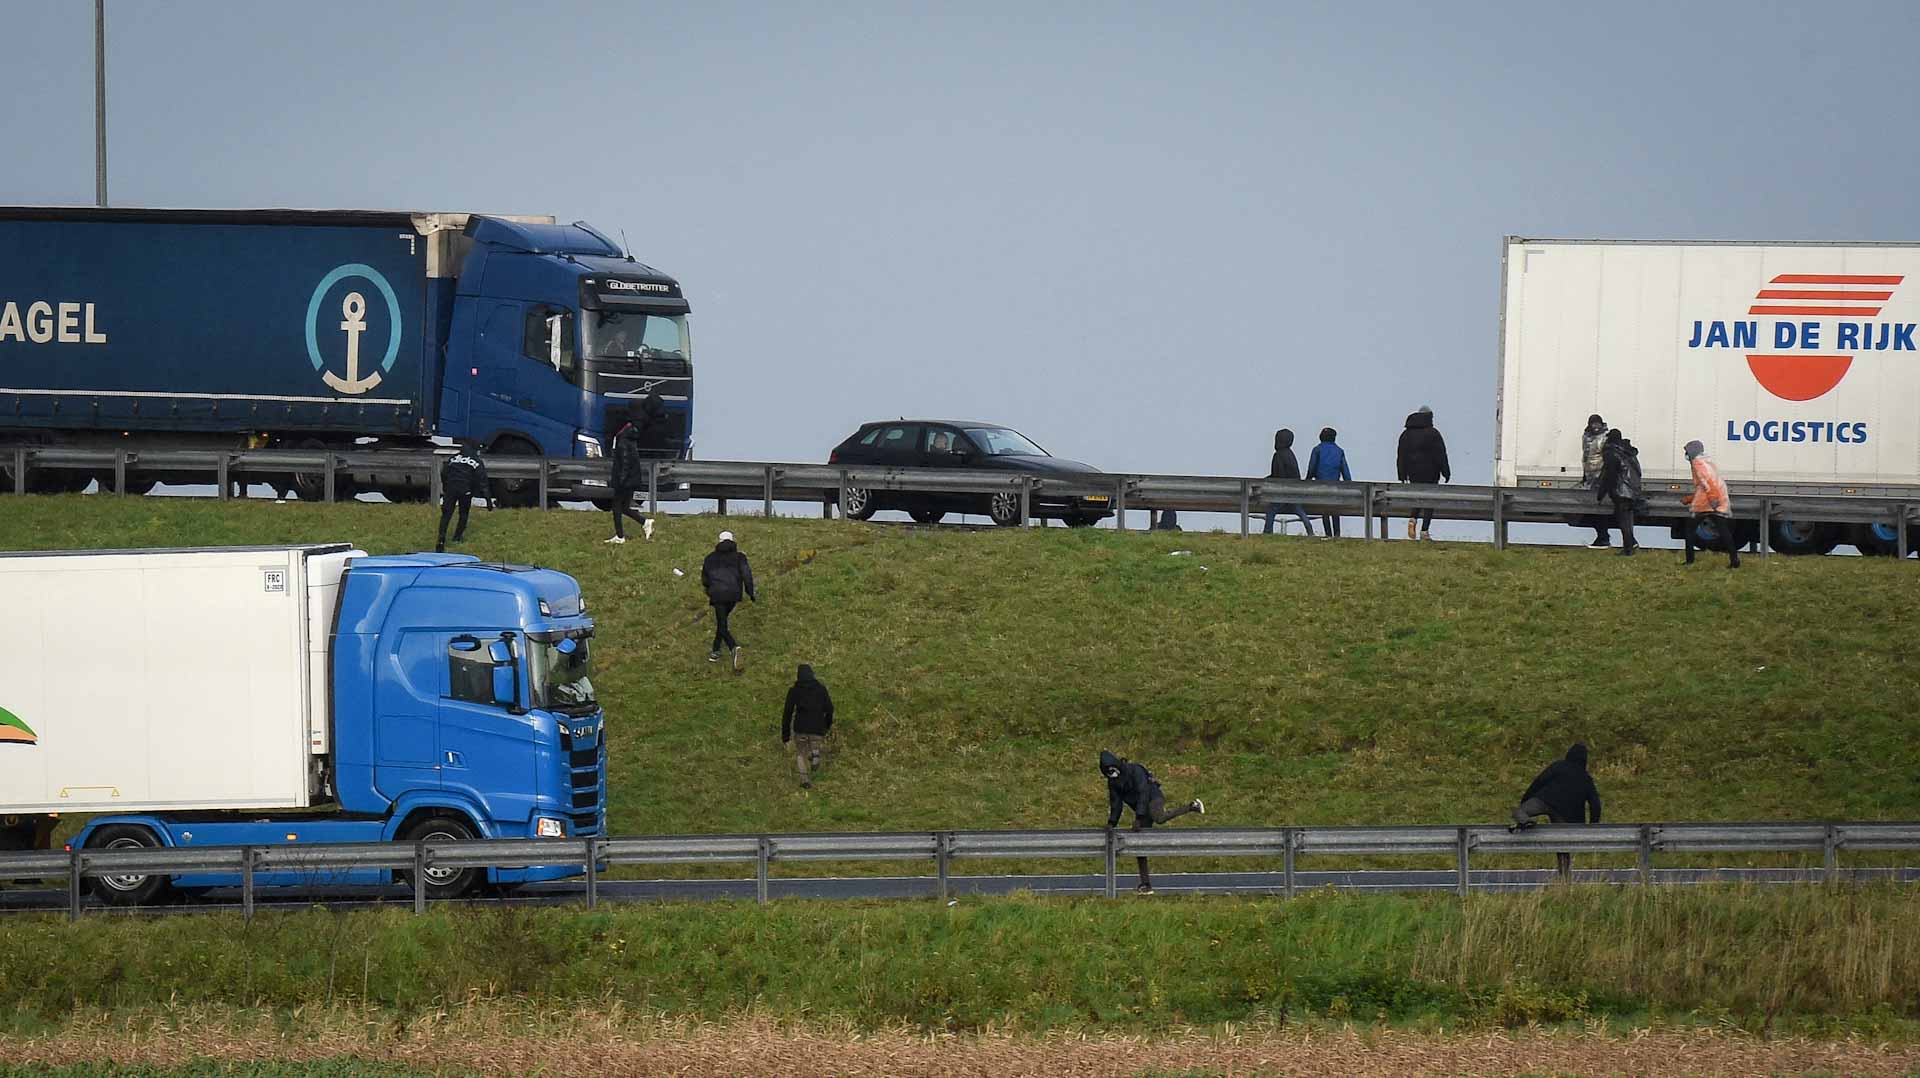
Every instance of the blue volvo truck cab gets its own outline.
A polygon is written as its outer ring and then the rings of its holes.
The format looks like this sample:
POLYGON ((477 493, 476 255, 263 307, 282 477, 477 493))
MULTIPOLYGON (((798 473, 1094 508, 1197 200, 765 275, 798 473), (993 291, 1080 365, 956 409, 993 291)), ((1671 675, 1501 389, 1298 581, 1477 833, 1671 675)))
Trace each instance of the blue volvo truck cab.
MULTIPOLYGON (((604 833, 607 724, 592 681, 594 628, 575 580, 559 571, 480 562, 465 555, 415 554, 353 558, 341 575, 324 657, 332 711, 314 762, 314 807, 288 812, 144 812, 95 817, 70 844, 88 848, 309 845, 342 842, 585 837, 604 833)), ((190 889, 240 885, 238 875, 112 876, 93 881, 96 897, 115 905, 148 904, 170 887, 190 889)), ((457 897, 480 885, 558 879, 584 871, 579 864, 518 869, 427 869, 426 890, 431 897, 457 897)), ((257 886, 390 882, 398 874, 372 870, 337 874, 259 873, 257 886)))
MULTIPOLYGON (((617 413, 654 394, 665 407, 645 452, 660 459, 684 459, 691 447, 693 377, 687 301, 675 279, 635 260, 597 229, 547 218, 402 211, 188 210, 0 206, 0 441, 37 446, 115 447, 135 453, 128 489, 141 492, 159 482, 206 482, 206 475, 172 473, 136 459, 142 449, 322 448, 365 453, 473 441, 497 454, 588 460, 601 455, 617 413)), ((395 500, 420 500, 428 490, 421 477, 369 465, 343 471, 335 491, 375 490, 395 500)), ((95 476, 43 469, 29 477, 36 491, 78 490, 95 476)), ((322 496, 322 474, 294 473, 262 477, 305 499, 322 496)), ((532 480, 497 480, 495 494, 506 504, 530 505, 538 492, 532 480)), ((554 485, 553 497, 606 498, 605 484, 554 485)))

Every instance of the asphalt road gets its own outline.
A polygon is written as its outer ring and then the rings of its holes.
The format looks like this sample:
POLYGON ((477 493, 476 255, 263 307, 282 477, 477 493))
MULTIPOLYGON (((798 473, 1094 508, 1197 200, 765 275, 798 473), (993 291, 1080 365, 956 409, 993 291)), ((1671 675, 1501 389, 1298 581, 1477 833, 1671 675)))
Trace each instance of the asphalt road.
MULTIPOLYGON (((878 877, 770 878, 767 889, 771 899, 888 899, 937 897, 940 883, 933 876, 886 876, 878 877)), ((599 883, 599 900, 617 903, 755 899, 757 882, 751 878, 715 880, 610 880, 599 883)), ((1297 889, 1331 888, 1349 892, 1453 891, 1458 879, 1449 870, 1369 870, 1365 871, 1299 871, 1295 875, 1297 889)), ((1103 877, 1092 875, 1014 875, 949 877, 949 896, 1001 896, 1023 891, 1038 894, 1096 896, 1104 893, 1103 877)), ((260 908, 304 908, 317 905, 343 909, 412 903, 411 892, 402 887, 334 887, 295 892, 288 889, 262 889, 257 897, 260 908)), ((1158 895, 1205 894, 1280 895, 1284 889, 1284 875, 1274 872, 1221 872, 1217 873, 1158 873, 1153 877, 1158 895)), ((1775 884, 1818 881, 1820 872, 1792 869, 1667 869, 1654 870, 1655 883, 1666 885, 1737 882, 1775 884)), ((562 905, 583 903, 586 892, 580 880, 529 885, 506 896, 468 900, 466 904, 562 905)), ((1470 878, 1475 892, 1534 891, 1555 881, 1552 870, 1473 870, 1470 878)), ((64 889, 0 889, 0 912, 64 911, 68 901, 64 889)), ((215 889, 191 901, 147 908, 145 912, 178 913, 236 909, 240 903, 239 889, 215 889)), ((1842 877, 1853 881, 1894 880, 1904 883, 1920 882, 1920 868, 1843 870, 1842 877)), ((1632 885, 1639 881, 1633 869, 1575 870, 1576 883, 1632 885)), ((1132 872, 1122 872, 1118 882, 1123 894, 1130 894, 1137 881, 1132 872)), ((106 910, 89 900, 90 910, 106 910)))

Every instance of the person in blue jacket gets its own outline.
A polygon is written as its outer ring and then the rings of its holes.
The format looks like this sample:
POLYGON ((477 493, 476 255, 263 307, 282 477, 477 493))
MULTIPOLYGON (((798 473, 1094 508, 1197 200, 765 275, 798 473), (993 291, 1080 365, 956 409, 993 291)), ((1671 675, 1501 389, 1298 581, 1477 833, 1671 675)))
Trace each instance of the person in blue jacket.
MULTIPOLYGON (((1319 442, 1311 452, 1307 465, 1307 480, 1351 482, 1352 478, 1344 450, 1336 444, 1337 432, 1334 428, 1326 427, 1320 431, 1319 442)), ((1325 537, 1338 537, 1340 533, 1340 518, 1336 516, 1323 516, 1324 532, 1325 537)))

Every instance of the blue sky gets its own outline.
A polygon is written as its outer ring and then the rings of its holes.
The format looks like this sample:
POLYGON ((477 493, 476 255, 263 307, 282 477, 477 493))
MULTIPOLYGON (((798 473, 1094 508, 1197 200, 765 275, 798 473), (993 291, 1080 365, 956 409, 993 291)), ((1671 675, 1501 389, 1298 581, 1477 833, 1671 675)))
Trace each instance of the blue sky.
MULTIPOLYGON (((1360 476, 1391 478, 1393 443, 1406 412, 1431 403, 1462 481, 1490 481, 1501 236, 1920 240, 1920 150, 1909 132, 1920 93, 1920 4, 1379 4, 819 5, 491 3, 159 4, 109 0, 110 186, 115 205, 360 207, 546 213, 625 233, 638 257, 680 277, 693 304, 701 457, 816 460, 861 420, 919 412, 1009 421, 1058 453, 1116 470, 1264 474, 1273 428, 1337 426, 1360 476)), ((13 0, 0 50, 0 203, 86 203, 92 200, 92 4, 13 0)))

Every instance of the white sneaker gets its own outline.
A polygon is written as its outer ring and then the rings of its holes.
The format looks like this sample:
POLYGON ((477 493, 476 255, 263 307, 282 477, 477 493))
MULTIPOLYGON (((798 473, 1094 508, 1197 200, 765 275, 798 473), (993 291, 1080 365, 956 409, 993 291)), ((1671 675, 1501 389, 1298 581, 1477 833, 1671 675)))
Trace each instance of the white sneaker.
POLYGON ((650 541, 653 537, 655 523, 653 518, 649 517, 644 521, 642 530, 644 539, 650 541))
POLYGON ((624 544, 626 541, 625 537, 616 535, 608 538, 604 542, 608 544, 616 544, 614 545, 624 544))
POLYGON ((1204 815, 1206 811, 1203 801, 1196 797, 1192 802, 1192 807, 1196 813, 1204 815))

